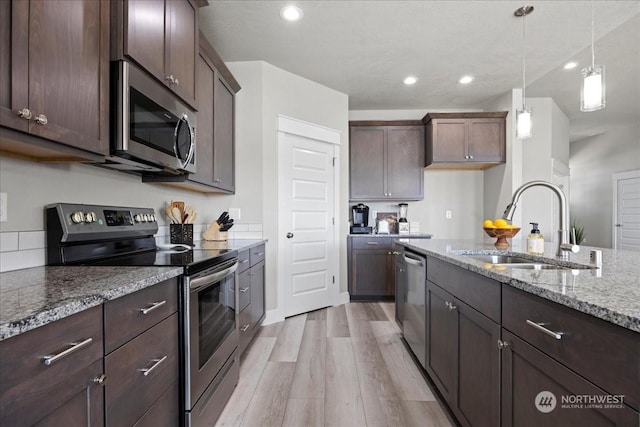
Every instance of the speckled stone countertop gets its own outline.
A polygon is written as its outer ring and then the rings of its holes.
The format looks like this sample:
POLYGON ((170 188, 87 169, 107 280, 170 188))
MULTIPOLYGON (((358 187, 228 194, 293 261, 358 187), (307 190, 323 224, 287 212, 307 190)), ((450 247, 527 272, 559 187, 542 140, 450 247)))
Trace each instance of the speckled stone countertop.
POLYGON ((182 274, 183 269, 174 267, 94 267, 72 266, 44 266, 7 272, 0 274, 0 341, 98 305, 102 303, 128 294, 182 274))
MULTIPOLYGON (((492 265, 465 255, 478 254, 526 254, 526 241, 513 241, 511 246, 505 251, 499 251, 490 243, 467 240, 400 239, 401 243, 407 247, 501 282, 634 331, 640 332, 640 256, 636 252, 587 247, 583 246, 578 254, 572 254, 568 263, 555 258, 555 244, 545 243, 545 262, 563 265, 569 269, 533 270, 510 268, 498 269, 492 265), (590 263, 590 250, 602 250, 602 268, 596 270, 590 263), (593 267, 589 269, 571 269, 571 267, 593 267)), ((523 255, 533 259, 541 258, 523 255)))

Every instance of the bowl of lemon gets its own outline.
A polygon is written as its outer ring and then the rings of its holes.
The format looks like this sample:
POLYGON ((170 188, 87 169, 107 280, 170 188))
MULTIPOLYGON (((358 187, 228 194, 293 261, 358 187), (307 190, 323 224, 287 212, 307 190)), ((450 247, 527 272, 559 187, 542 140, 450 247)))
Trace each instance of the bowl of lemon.
POLYGON ((483 229, 491 238, 497 238, 494 246, 499 249, 507 249, 510 245, 506 238, 513 238, 520 230, 520 228, 514 225, 510 224, 504 219, 497 219, 495 220, 485 220, 483 223, 483 229))

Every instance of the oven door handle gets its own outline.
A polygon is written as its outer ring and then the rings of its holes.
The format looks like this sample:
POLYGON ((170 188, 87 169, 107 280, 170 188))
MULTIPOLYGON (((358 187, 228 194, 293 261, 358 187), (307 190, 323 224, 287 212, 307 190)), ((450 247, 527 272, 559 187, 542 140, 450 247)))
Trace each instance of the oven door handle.
POLYGON ((220 271, 201 277, 199 277, 190 281, 189 286, 190 290, 195 292, 214 283, 216 283, 223 278, 232 274, 236 271, 238 266, 237 262, 231 266, 220 271))

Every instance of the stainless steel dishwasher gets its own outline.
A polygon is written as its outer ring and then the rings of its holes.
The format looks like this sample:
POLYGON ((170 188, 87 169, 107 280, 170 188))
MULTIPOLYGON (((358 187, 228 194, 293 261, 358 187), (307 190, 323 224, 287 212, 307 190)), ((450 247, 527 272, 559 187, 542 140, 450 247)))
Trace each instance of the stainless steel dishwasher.
POLYGON ((404 337, 416 357, 425 369, 426 367, 426 267, 426 260, 425 256, 409 250, 405 248, 402 255, 406 270, 404 277, 404 313, 402 323, 404 337))

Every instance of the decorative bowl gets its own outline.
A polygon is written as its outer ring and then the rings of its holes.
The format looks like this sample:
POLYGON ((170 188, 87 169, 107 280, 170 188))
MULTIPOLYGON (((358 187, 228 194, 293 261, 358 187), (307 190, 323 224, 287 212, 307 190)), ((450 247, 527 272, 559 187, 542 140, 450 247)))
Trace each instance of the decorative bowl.
POLYGON ((497 249, 505 249, 509 247, 509 242, 505 239, 512 238, 519 232, 521 228, 517 227, 512 227, 510 228, 483 228, 486 233, 491 237, 495 237, 497 239, 494 245, 497 249))

